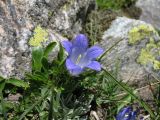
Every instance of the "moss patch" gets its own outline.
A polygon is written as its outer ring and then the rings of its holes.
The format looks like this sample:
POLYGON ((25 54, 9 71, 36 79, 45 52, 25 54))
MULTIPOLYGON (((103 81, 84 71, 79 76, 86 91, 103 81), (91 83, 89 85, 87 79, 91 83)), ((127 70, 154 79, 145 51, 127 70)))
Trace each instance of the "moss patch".
POLYGON ((34 36, 30 38, 29 43, 29 45, 36 47, 37 46, 41 46, 41 43, 47 41, 48 39, 48 34, 47 30, 43 29, 39 24, 34 30, 34 36))
POLYGON ((154 34, 158 34, 154 29, 152 26, 146 25, 141 25, 137 27, 135 27, 129 31, 129 44, 135 44, 142 40, 146 38, 146 37, 149 38, 154 34))
POLYGON ((137 0, 96 0, 96 2, 99 8, 102 9, 112 9, 116 10, 128 7, 135 4, 137 0))
POLYGON ((150 41, 146 46, 146 48, 142 48, 141 52, 137 60, 137 62, 143 65, 152 64, 154 69, 157 70, 159 70, 160 68, 160 61, 156 59, 160 56, 160 41, 159 43, 155 43, 153 39, 150 39, 150 41))

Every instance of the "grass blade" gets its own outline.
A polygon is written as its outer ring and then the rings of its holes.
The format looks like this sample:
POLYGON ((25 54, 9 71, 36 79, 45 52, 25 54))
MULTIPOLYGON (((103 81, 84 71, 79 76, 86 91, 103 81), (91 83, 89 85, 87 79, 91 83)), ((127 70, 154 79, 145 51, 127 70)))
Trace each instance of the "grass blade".
POLYGON ((137 101, 138 101, 141 106, 145 108, 146 112, 147 110, 149 114, 150 114, 151 118, 156 118, 155 114, 153 112, 149 106, 143 101, 138 98, 134 93, 127 88, 120 82, 111 75, 108 71, 103 68, 103 71, 107 74, 105 75, 109 75, 107 76, 111 78, 109 79, 111 79, 117 84, 125 91, 133 98, 137 101))
POLYGON ((19 120, 22 120, 32 109, 42 101, 48 96, 49 92, 49 89, 46 93, 46 95, 45 93, 43 97, 42 97, 30 107, 27 109, 25 111, 20 117, 19 120))
POLYGON ((124 39, 121 39, 118 41, 108 49, 98 58, 98 62, 99 61, 105 56, 106 56, 107 53, 114 48, 117 44, 123 40, 124 39))
POLYGON ((49 111, 48 120, 53 120, 53 97, 54 93, 52 88, 52 93, 51 98, 49 111))

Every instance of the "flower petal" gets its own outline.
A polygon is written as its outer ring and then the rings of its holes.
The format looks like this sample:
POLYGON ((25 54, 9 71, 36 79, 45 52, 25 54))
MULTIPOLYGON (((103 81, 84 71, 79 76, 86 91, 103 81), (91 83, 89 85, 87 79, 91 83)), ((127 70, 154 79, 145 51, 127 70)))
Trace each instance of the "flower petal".
POLYGON ((71 75, 76 76, 80 74, 82 71, 83 73, 83 69, 77 65, 75 64, 68 58, 66 61, 66 66, 68 70, 69 70, 71 75))
POLYGON ((66 61, 66 66, 68 70, 73 69, 78 66, 72 62, 70 58, 67 58, 66 61))
POLYGON ((93 61, 88 65, 86 67, 94 70, 99 71, 101 70, 101 66, 99 62, 95 61, 93 61))
POLYGON ((92 47, 87 50, 87 54, 86 55, 87 59, 91 59, 89 60, 94 59, 98 57, 103 53, 103 49, 97 46, 94 46, 92 47))
POLYGON ((69 56, 72 61, 72 62, 76 63, 77 60, 80 55, 84 53, 83 52, 80 48, 76 47, 73 47, 71 52, 70 56, 69 56))
POLYGON ((131 107, 129 106, 130 107, 126 107, 121 110, 123 111, 120 111, 122 116, 124 117, 125 115, 131 112, 131 107))
POLYGON ((83 57, 81 59, 79 63, 80 66, 85 67, 92 61, 103 53, 103 49, 97 46, 94 46, 90 48, 83 54, 82 55, 83 57))
POLYGON ((62 45, 68 53, 69 55, 71 53, 72 45, 72 43, 68 41, 62 41, 62 43, 61 41, 62 45))
POLYGON ((80 35, 77 35, 73 41, 73 46, 76 47, 80 48, 80 49, 85 51, 87 49, 88 45, 88 41, 87 37, 83 34, 78 34, 80 35))
POLYGON ((135 111, 134 110, 131 114, 131 120, 136 120, 137 112, 135 111))
POLYGON ((74 76, 77 76, 83 72, 82 68, 81 68, 77 66, 77 68, 75 68, 71 70, 70 69, 70 74, 74 76))
POLYGON ((129 119, 131 116, 131 114, 130 114, 132 110, 133 109, 129 106, 127 107, 126 107, 120 110, 120 111, 116 117, 116 120, 131 120, 129 119), (128 116, 126 118, 125 115, 128 114, 128 116))

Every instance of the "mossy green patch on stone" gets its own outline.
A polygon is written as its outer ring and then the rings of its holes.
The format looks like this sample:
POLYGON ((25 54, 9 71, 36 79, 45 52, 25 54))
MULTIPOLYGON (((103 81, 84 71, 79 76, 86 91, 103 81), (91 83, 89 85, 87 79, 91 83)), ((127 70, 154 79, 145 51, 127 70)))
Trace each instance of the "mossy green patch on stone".
POLYGON ((110 10, 114 9, 112 10, 117 10, 128 7, 135 4, 136 0, 96 0, 96 3, 100 9, 112 9, 110 10))
POLYGON ((159 70, 160 68, 160 61, 158 60, 157 59, 158 56, 159 58, 160 54, 160 50, 159 52, 160 48, 160 41, 159 43, 155 43, 153 39, 149 40, 151 41, 146 45, 146 48, 142 48, 139 56, 137 60, 137 62, 143 65, 152 64, 154 69, 157 70, 159 70))
POLYGON ((33 37, 31 37, 29 41, 29 45, 36 47, 37 46, 41 46, 41 43, 47 41, 48 37, 48 33, 47 30, 43 29, 39 24, 34 30, 34 33, 33 37))
POLYGON ((133 44, 132 45, 137 43, 142 40, 146 38, 150 38, 153 34, 158 34, 152 26, 148 25, 141 24, 143 25, 140 25, 137 27, 132 28, 129 32, 129 44, 133 44))

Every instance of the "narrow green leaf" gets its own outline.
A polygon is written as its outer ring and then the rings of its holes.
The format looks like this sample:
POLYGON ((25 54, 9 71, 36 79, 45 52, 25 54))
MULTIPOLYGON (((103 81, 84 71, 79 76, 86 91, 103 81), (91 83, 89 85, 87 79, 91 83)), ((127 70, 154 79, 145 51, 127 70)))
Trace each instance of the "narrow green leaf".
POLYGON ((50 99, 50 103, 49 110, 48 120, 53 120, 53 98, 54 100, 53 96, 54 98, 54 93, 52 89, 52 94, 50 99))
POLYGON ((120 89, 121 88, 131 96, 134 100, 138 101, 141 106, 145 108, 146 112, 147 110, 148 112, 151 116, 151 118, 155 118, 156 117, 149 105, 147 104, 136 96, 131 90, 126 87, 120 82, 115 78, 111 75, 113 74, 111 74, 106 70, 103 68, 102 67, 103 70, 109 78, 113 80, 118 86, 119 84, 120 89))
POLYGON ((124 99, 121 99, 121 102, 118 106, 118 111, 117 109, 118 112, 125 106, 131 102, 131 96, 129 95, 127 95, 122 98, 124 99))
POLYGON ((49 63, 47 59, 45 58, 47 57, 43 57, 42 60, 42 64, 43 68, 45 71, 46 73, 49 69, 49 63))
POLYGON ((28 74, 30 73, 26 74, 27 77, 33 81, 33 80, 36 81, 42 82, 45 83, 47 79, 47 78, 43 73, 39 72, 34 72, 34 74, 28 74))
POLYGON ((0 98, 1 104, 0 105, 1 109, 0 107, 0 112, 3 113, 4 119, 5 120, 7 120, 6 107, 5 109, 4 103, 3 92, 2 92, 5 86, 6 81, 5 83, 6 80, 4 78, 0 77, 0 98))
POLYGON ((19 120, 23 120, 21 119, 25 118, 26 115, 36 106, 41 102, 44 100, 45 100, 49 93, 49 90, 45 92, 47 93, 43 94, 45 95, 43 96, 39 99, 38 98, 38 102, 37 100, 34 104, 24 111, 24 113, 20 116, 19 120))
POLYGON ((6 83, 14 85, 18 87, 22 87, 26 89, 27 87, 28 89, 29 85, 28 83, 23 81, 24 80, 14 79, 16 78, 11 78, 7 80, 6 79, 6 83))
POLYGON ((63 46, 59 43, 59 48, 58 57, 58 61, 62 62, 64 59, 64 50, 63 46))
POLYGON ((0 81, 3 80, 5 79, 1 76, 0 77, 0 81))
POLYGON ((42 66, 42 65, 41 61, 44 54, 44 49, 43 51, 42 47, 34 47, 32 50, 32 68, 33 70, 37 70, 40 71, 42 66))
POLYGON ((119 40, 113 45, 102 54, 98 59, 100 61, 105 55, 106 57, 106 54, 110 51, 118 44, 120 43, 118 42, 120 42, 124 39, 121 39, 119 40))
POLYGON ((2 92, 5 86, 5 79, 1 80, 0 81, 0 94, 2 92))
POLYGON ((55 42, 50 43, 45 49, 44 51, 44 55, 47 59, 50 52, 51 52, 56 45, 58 43, 55 42))
POLYGON ((2 107, 1 103, 0 106, 0 114, 3 114, 2 107))

